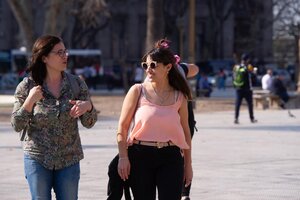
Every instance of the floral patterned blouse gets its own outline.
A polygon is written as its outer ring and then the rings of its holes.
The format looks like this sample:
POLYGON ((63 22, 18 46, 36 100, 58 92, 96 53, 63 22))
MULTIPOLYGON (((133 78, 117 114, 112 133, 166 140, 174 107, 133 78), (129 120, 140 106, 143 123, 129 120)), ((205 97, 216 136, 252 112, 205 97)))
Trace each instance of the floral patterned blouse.
MULTIPOLYGON (((77 119, 70 116, 69 113, 72 106, 68 101, 75 98, 71 86, 64 71, 63 74, 62 85, 59 98, 55 98, 48 89, 46 84, 43 85, 43 94, 44 98, 36 103, 32 112, 26 111, 22 106, 28 95, 30 85, 34 85, 32 78, 26 78, 21 82, 19 84, 15 92, 15 98, 14 107, 11 119, 12 125, 15 131, 19 132, 27 127, 27 134, 24 141, 23 152, 36 160, 48 169, 61 169, 72 165, 80 161, 84 157, 79 134, 77 119)), ((97 114, 94 108, 89 112, 87 112, 81 116, 79 118, 83 126, 90 129, 97 121, 97 114)), ((88 100, 90 97, 87 85, 78 76, 71 76, 79 84, 80 90, 77 100, 88 100)))

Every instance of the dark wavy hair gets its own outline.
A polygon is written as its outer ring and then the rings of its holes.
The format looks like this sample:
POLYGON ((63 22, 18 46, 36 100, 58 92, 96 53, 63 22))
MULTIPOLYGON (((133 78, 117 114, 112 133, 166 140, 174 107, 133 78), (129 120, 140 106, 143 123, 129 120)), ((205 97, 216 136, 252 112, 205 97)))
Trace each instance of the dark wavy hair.
POLYGON ((47 71, 45 63, 43 61, 43 56, 47 56, 52 50, 55 45, 63 41, 60 37, 52 35, 46 35, 39 37, 35 42, 32 49, 32 54, 30 58, 29 59, 29 63, 27 71, 31 74, 30 75, 37 85, 42 85, 47 74, 47 71))
POLYGON ((170 41, 166 39, 162 39, 158 41, 155 44, 154 48, 147 53, 142 57, 142 61, 145 62, 148 56, 154 61, 159 62, 157 63, 162 63, 166 65, 170 63, 172 64, 172 66, 168 74, 168 76, 169 84, 175 89, 182 92, 187 99, 191 100, 192 98, 191 91, 189 86, 186 80, 181 74, 178 69, 176 62, 176 58, 175 58, 173 53, 170 49, 169 47, 170 41))

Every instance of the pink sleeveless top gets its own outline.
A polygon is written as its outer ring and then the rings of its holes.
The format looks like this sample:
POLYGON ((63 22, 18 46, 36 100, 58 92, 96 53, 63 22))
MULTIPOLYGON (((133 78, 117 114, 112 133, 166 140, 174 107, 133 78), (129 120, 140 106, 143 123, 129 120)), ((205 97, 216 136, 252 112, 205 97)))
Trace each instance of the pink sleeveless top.
POLYGON ((128 139, 128 143, 131 145, 134 139, 142 141, 162 142, 166 142, 170 141, 182 149, 190 149, 186 141, 183 129, 180 122, 180 117, 178 112, 184 98, 182 93, 180 91, 174 104, 166 106, 157 105, 148 101, 145 95, 144 89, 141 84, 142 89, 134 119, 134 126, 132 130, 128 139))

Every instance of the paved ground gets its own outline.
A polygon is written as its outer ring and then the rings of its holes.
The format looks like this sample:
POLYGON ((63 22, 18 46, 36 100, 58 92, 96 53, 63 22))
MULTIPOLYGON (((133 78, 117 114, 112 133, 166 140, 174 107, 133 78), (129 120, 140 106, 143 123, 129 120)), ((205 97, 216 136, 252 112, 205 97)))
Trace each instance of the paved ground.
MULTIPOLYGON (((233 111, 196 113, 198 131, 193 138, 193 160, 194 176, 191 199, 198 200, 300 200, 300 109, 291 111, 297 118, 288 117, 287 111, 275 110, 254 110, 259 123, 251 124, 246 110, 241 111, 240 125, 233 125, 233 111)), ((81 176, 79 194, 79 199, 83 200, 106 199, 107 167, 110 161, 117 152, 115 140, 115 133, 117 122, 116 118, 103 117, 101 115, 94 128, 88 130, 81 127, 81 136, 85 154, 85 158, 81 163, 81 176)), ((21 200, 30 199, 27 183, 24 177, 21 144, 18 140, 18 135, 11 130, 10 122, 0 122, 0 152, 2 156, 0 168, 1 175, 0 184, 0 197, 4 200, 21 200)))

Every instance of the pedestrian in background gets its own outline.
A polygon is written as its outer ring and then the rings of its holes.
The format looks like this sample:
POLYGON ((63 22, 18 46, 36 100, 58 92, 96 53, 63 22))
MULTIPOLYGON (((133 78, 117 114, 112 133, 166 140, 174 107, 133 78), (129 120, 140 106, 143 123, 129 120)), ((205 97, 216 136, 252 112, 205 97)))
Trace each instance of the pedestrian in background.
POLYGON ((255 77, 253 73, 253 67, 250 63, 250 56, 246 53, 241 56, 241 63, 237 65, 234 66, 233 73, 233 84, 236 90, 235 111, 235 116, 234 123, 237 124, 239 123, 239 119, 238 121, 240 108, 243 99, 245 99, 247 103, 250 120, 252 123, 256 123, 258 121, 254 118, 253 107, 253 100, 252 95, 253 97, 252 86, 254 82, 255 78, 255 77))
POLYGON ((157 188, 159 200, 181 199, 182 184, 185 179, 187 187, 191 183, 193 175, 191 161, 191 137, 188 122, 188 118, 187 99, 191 99, 191 93, 188 85, 178 70, 176 65, 176 61, 174 55, 169 48, 169 41, 162 39, 156 43, 155 47, 142 58, 142 66, 146 72, 148 81, 138 85, 133 85, 125 97, 121 112, 117 134, 119 153, 118 173, 123 180, 129 180, 130 185, 134 199, 141 200, 156 200, 156 190, 157 188), (127 137, 132 118, 134 122, 133 128, 128 138, 127 137), (183 150, 184 158, 182 157, 181 150, 183 150))
POLYGON ((51 199, 51 191, 53 187, 57 199, 64 199, 73 200, 78 199, 78 187, 80 175, 80 160, 83 159, 83 152, 80 139, 78 127, 78 118, 84 127, 91 128, 97 120, 97 115, 90 98, 87 86, 79 77, 66 73, 68 54, 62 39, 56 36, 46 35, 37 39, 33 45, 32 54, 28 70, 30 74, 17 87, 15 93, 15 101, 11 121, 13 127, 15 131, 19 132, 25 129, 27 132, 23 146, 24 152, 24 162, 25 176, 28 182, 32 199, 51 199), (72 84, 78 84, 78 96, 72 88, 72 84))
POLYGON ((210 97, 213 90, 212 88, 212 84, 210 83, 209 83, 207 75, 203 72, 200 72, 200 79, 198 81, 198 85, 196 95, 197 93, 197 97, 198 96, 210 97))
POLYGON ((287 89, 283 83, 283 79, 284 79, 283 75, 279 74, 277 75, 276 75, 272 82, 271 91, 271 92, 279 97, 281 101, 279 104, 280 107, 284 109, 285 109, 286 106, 285 105, 289 100, 290 99, 289 95, 287 91, 287 89))
POLYGON ((134 82, 135 84, 140 83, 142 83, 144 78, 144 72, 141 66, 137 65, 135 66, 134 75, 134 82))
POLYGON ((266 74, 263 76, 261 81, 262 85, 262 89, 264 90, 271 91, 272 83, 272 70, 270 69, 268 69, 266 74))
POLYGON ((226 89, 226 84, 225 86, 226 81, 226 77, 227 77, 223 68, 220 68, 219 72, 217 74, 217 86, 220 91, 221 89, 224 90, 226 89))

